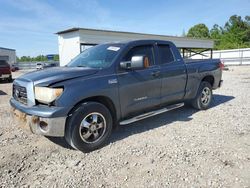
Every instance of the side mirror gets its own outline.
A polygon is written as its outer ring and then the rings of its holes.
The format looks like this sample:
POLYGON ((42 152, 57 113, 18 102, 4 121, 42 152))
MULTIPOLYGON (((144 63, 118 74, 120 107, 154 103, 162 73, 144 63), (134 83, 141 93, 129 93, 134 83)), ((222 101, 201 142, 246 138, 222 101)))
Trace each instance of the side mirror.
POLYGON ((148 57, 144 56, 133 56, 131 59, 131 61, 127 61, 123 62, 120 63, 120 67, 124 69, 141 69, 149 67, 149 61, 148 57))

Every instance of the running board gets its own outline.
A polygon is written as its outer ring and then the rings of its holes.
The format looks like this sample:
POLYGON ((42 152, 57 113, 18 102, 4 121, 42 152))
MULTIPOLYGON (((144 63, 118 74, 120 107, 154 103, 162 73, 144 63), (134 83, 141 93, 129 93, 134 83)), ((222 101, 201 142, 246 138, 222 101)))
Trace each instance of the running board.
POLYGON ((130 119, 124 120, 120 122, 120 125, 124 125, 132 123, 146 118, 153 116, 169 111, 179 108, 185 105, 183 104, 185 103, 180 103, 172 105, 171 105, 161 109, 153 111, 143 114, 140 115, 132 118, 130 119))

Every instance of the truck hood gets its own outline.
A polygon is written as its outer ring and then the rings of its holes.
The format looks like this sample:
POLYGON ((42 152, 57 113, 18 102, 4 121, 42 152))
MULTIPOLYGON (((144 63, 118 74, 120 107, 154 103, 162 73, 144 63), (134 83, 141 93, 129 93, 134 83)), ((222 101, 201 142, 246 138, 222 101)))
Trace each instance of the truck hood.
POLYGON ((34 85, 47 86, 60 82, 67 80, 91 75, 97 73, 99 69, 95 69, 86 67, 58 67, 54 68, 50 68, 38 71, 34 71, 26 74, 17 79, 30 81, 34 82, 34 85))

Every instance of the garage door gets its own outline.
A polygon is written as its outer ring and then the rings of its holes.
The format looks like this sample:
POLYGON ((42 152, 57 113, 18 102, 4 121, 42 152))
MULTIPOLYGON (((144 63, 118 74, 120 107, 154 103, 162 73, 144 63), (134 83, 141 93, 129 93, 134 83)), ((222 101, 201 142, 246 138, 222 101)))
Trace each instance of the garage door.
POLYGON ((0 60, 9 61, 9 56, 0 56, 0 60))

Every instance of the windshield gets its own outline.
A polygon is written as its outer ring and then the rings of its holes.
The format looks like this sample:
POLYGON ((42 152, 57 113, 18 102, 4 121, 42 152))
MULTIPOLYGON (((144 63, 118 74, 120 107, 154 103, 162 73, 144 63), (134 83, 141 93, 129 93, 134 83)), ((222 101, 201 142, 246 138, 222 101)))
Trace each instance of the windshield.
POLYGON ((112 63, 114 59, 117 55, 119 51, 122 46, 122 44, 101 44, 103 45, 98 45, 85 50, 71 61, 67 66, 70 67, 83 67, 100 68, 104 68, 109 67, 112 63))

